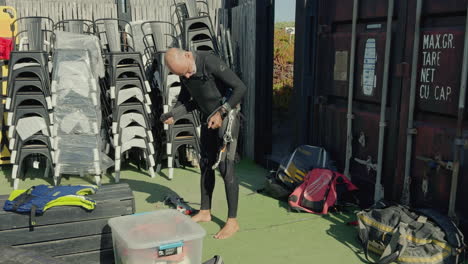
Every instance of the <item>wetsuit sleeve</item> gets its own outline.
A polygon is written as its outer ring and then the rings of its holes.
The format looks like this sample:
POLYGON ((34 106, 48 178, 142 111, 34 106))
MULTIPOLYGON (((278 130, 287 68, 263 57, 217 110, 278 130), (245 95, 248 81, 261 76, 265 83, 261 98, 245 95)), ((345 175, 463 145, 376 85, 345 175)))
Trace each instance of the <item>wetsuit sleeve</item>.
POLYGON ((186 114, 191 111, 193 111, 196 107, 195 103, 192 99, 191 101, 191 96, 186 86, 181 81, 181 88, 180 92, 178 96, 177 102, 171 111, 173 117, 176 119, 186 114))
POLYGON ((213 74, 216 79, 222 82, 228 87, 232 89, 232 94, 227 103, 227 107, 230 108, 234 107, 240 103, 247 89, 245 85, 235 73, 220 59, 216 55, 211 54, 206 57, 206 69, 213 74))

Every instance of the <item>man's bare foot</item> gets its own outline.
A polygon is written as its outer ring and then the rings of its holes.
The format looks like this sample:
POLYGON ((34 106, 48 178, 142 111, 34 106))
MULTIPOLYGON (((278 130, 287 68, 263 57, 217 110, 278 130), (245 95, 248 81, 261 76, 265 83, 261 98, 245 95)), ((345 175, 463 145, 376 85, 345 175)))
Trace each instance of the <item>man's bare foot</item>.
POLYGON ((239 230, 239 226, 238 222, 236 218, 228 218, 228 219, 224 226, 214 237, 214 238, 219 239, 226 239, 232 236, 239 230))
POLYGON ((197 214, 192 217, 192 220, 196 222, 210 222, 211 220, 211 214, 210 210, 200 210, 197 214))

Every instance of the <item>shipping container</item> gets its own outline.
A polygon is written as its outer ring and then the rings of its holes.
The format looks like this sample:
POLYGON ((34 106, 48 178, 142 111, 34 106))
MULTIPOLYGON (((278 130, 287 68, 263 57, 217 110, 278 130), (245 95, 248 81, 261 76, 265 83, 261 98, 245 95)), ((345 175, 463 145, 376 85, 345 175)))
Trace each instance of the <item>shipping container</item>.
POLYGON ((298 125, 299 129, 309 128, 305 133, 295 132, 297 143, 307 143, 324 147, 330 151, 340 170, 345 172, 360 187, 360 201, 363 206, 369 206, 377 199, 382 198, 418 206, 431 206, 451 215, 455 213, 467 230, 466 221, 468 214, 467 194, 462 187, 468 183, 468 175, 466 167, 467 128, 465 103, 466 69, 467 52, 466 47, 467 1, 455 0, 327 0, 315 1, 297 0, 296 35, 304 35, 296 43, 296 65, 310 65, 309 73, 302 67, 296 67, 296 93, 309 95, 308 104, 297 105, 297 111, 307 112, 306 124, 298 125), (310 12, 316 8, 317 17, 310 12))

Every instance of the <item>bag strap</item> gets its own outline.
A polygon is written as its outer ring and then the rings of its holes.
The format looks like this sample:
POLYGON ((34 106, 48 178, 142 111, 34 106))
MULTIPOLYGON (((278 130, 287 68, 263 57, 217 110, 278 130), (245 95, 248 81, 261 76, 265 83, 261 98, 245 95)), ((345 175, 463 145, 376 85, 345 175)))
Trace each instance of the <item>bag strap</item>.
POLYGON ((373 261, 369 259, 369 235, 367 229, 360 220, 358 223, 358 228, 359 236, 361 239, 362 245, 364 249, 365 256, 368 263, 377 264, 388 264, 393 262, 397 260, 397 258, 403 254, 407 247, 407 242, 406 238, 407 232, 407 224, 402 222, 397 226, 396 231, 392 234, 392 238, 377 262, 373 262, 373 261))
POLYGON ((335 172, 333 171, 331 171, 333 176, 332 177, 328 185, 328 187, 324 197, 324 206, 322 212, 323 214, 327 214, 328 213, 328 209, 330 206, 329 202, 328 204, 330 191, 334 191, 336 194, 336 190, 335 181, 337 177, 335 172))
POLYGON ((36 187, 34 186, 32 187, 12 200, 14 202, 13 209, 15 211, 22 205, 31 201, 34 197, 32 194, 31 196, 32 190, 36 187))
POLYGON ((389 243, 385 249, 378 262, 378 264, 388 264, 396 261, 399 256, 401 256, 406 249, 407 248, 408 242, 406 238, 407 234, 407 229, 408 225, 406 223, 400 222, 394 234, 392 234, 392 238, 389 243))
MULTIPOLYGON (((13 206, 13 210, 15 211, 22 205, 29 202, 35 197, 31 194, 35 187, 35 185, 14 199, 13 200, 14 204, 13 206)), ((30 212, 30 229, 32 229, 36 224, 36 212, 37 206, 33 204, 32 204, 30 212)))
POLYGON ((362 248, 363 247, 366 259, 369 263, 375 263, 371 261, 370 261, 368 257, 368 252, 369 238, 369 234, 367 229, 362 222, 362 220, 360 220, 359 215, 363 212, 359 213, 358 214, 358 235, 362 244, 362 248))

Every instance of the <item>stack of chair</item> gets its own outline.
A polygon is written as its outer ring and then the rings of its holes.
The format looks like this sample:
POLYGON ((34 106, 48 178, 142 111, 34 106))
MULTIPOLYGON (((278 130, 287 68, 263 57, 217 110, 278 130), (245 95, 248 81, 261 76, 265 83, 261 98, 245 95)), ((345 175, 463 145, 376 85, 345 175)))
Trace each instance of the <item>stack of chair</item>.
MULTIPOLYGON (((8 148, 8 140, 6 130, 3 128, 6 128, 6 118, 4 114, 4 109, 5 99, 7 95, 8 64, 10 53, 12 49, 12 33, 10 29, 10 25, 16 18, 16 11, 13 7, 7 6, 0 6, 0 8, 4 13, 2 17, 0 14, 0 79, 1 99, 0 115, 1 119, 0 124, 0 165, 6 164, 10 164, 10 152, 8 148)), ((17 34, 14 31, 13 34, 17 34)))
MULTIPOLYGON (((89 36, 85 38, 86 42, 79 46, 78 35, 73 36, 72 39, 64 40, 70 44, 73 42, 72 46, 77 49, 84 48, 92 52, 91 56, 93 59, 91 67, 93 68, 94 76, 98 82, 98 86, 100 94, 100 107, 101 115, 106 117, 111 116, 112 110, 109 101, 105 100, 106 91, 105 79, 104 81, 105 73, 102 58, 101 48, 99 40, 96 35, 96 27, 94 21, 82 19, 71 19, 67 20, 63 20, 56 23, 54 27, 54 31, 60 31, 89 36)), ((110 154, 111 147, 110 138, 110 133, 113 121, 108 118, 101 118, 101 135, 102 147, 101 151, 106 154, 110 154)))
POLYGON ((61 174, 78 174, 82 176, 86 174, 91 174, 95 175, 96 183, 100 186, 100 177, 102 173, 100 150, 101 152, 100 129, 101 119, 99 105, 99 97, 98 80, 94 77, 91 67, 89 52, 85 50, 63 49, 57 49, 54 54, 54 68, 52 94, 52 100, 54 107, 54 115, 55 119, 53 132, 55 156, 54 160, 55 168, 55 184, 59 183, 61 174))
POLYGON ((26 165, 28 161, 32 161, 32 167, 37 168, 45 166, 44 175, 48 175, 53 169, 53 158, 51 136, 51 129, 54 121, 52 111, 51 93, 50 88, 49 57, 51 53, 51 46, 53 22, 49 17, 24 17, 15 20, 11 27, 13 34, 14 49, 11 53, 8 72, 7 93, 5 108, 8 115, 7 119, 9 146, 11 153, 11 163, 13 164, 12 177, 14 181, 14 188, 17 189, 20 177, 26 174, 26 170, 31 164, 26 165), (20 24, 21 28, 17 29, 20 24))
POLYGON ((93 21, 76 19, 59 21, 54 27, 55 37, 55 50, 53 56, 52 99, 55 120, 53 133, 54 139, 54 145, 55 183, 58 184, 62 174, 83 175, 94 175, 96 184, 101 185, 101 175, 111 164, 105 154, 107 146, 107 138, 103 130, 110 126, 103 122, 101 107, 101 89, 99 79, 105 76, 104 66, 99 41, 95 34, 95 27, 93 21))
MULTIPOLYGON (((149 21, 142 24, 142 30, 144 34, 144 39, 146 47, 153 55, 153 71, 155 74, 154 82, 156 87, 158 87, 162 106, 163 104, 163 114, 171 111, 177 101, 177 97, 181 89, 180 77, 171 73, 165 65, 164 57, 167 50, 172 47, 179 47, 180 41, 176 36, 176 29, 174 25, 168 22, 156 21, 149 21)), ((191 146, 200 154, 200 143, 199 139, 200 129, 200 123, 197 111, 193 111, 175 120, 174 124, 170 125, 164 125, 166 148, 167 159, 169 171, 169 179, 173 179, 173 169, 176 159, 178 151, 181 146, 191 146)))
POLYGON ((129 161, 131 157, 137 160, 139 168, 143 161, 152 178, 155 174, 154 168, 156 165, 154 155, 155 155, 154 140, 152 129, 154 121, 152 117, 151 100, 151 87, 146 78, 141 52, 135 52, 132 28, 128 22, 117 19, 99 19, 95 21, 98 36, 100 39, 105 59, 106 69, 106 76, 108 88, 108 102, 111 108, 112 132, 112 142, 114 147, 115 163, 115 182, 119 181, 122 161, 129 161), (128 155, 130 150, 133 155, 128 155))
MULTIPOLYGON (((203 9, 199 7, 200 11, 196 15, 192 15, 188 12, 188 8, 184 7, 185 3, 178 3, 176 10, 176 14, 178 18, 183 40, 184 45, 184 49, 188 50, 192 50, 213 51, 219 55, 219 52, 216 33, 214 32, 214 28, 208 11, 203 11, 203 9)), ((197 1, 197 3, 207 5, 206 1, 197 1)), ((207 6, 206 10, 209 10, 207 6)))

